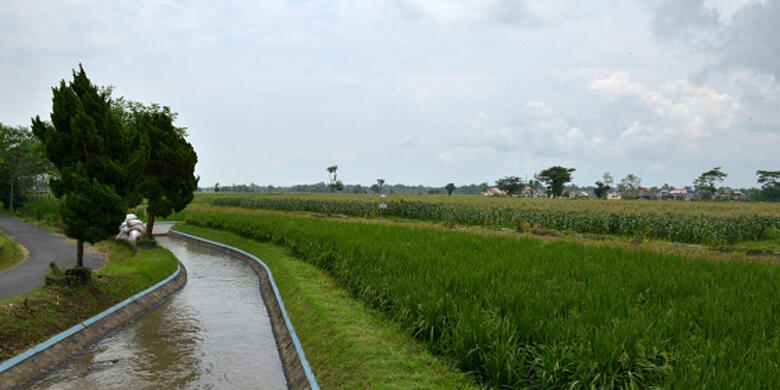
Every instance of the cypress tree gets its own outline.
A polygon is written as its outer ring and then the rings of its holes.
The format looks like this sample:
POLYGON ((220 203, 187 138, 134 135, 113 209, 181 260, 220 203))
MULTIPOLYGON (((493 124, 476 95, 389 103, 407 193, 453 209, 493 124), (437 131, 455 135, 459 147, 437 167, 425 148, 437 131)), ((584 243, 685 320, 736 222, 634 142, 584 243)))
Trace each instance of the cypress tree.
POLYGON ((146 235, 151 238, 155 217, 165 217, 176 211, 182 211, 192 200, 199 178, 194 176, 194 169, 197 162, 197 156, 192 146, 186 141, 184 129, 175 127, 173 123, 175 117, 166 106, 160 111, 156 105, 150 108, 135 113, 135 120, 137 128, 149 139, 150 151, 150 157, 143 174, 140 184, 140 192, 148 203, 147 210, 148 218, 146 235))
POLYGON ((33 132, 44 144, 46 155, 59 172, 49 183, 55 196, 65 198, 60 208, 66 235, 77 240, 77 267, 83 268, 83 242, 94 243, 116 234, 128 208, 140 202, 137 181, 145 166, 149 153, 148 139, 142 137, 134 126, 125 125, 111 108, 110 89, 101 89, 91 83, 81 65, 78 71, 73 70, 73 81, 67 84, 62 80, 58 87, 53 87, 51 125, 45 123, 37 116, 32 121, 33 132))

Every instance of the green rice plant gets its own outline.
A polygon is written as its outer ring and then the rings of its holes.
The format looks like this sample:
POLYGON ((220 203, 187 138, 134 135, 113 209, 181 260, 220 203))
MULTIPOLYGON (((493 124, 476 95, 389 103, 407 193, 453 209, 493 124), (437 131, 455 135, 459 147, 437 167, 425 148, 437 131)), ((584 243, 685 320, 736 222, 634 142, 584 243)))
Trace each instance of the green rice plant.
POLYGON ((780 381, 780 301, 776 288, 780 283, 780 267, 742 262, 713 262, 605 246, 584 246, 573 243, 487 236, 396 225, 380 225, 276 215, 248 215, 206 211, 187 211, 175 217, 190 224, 229 231, 245 237, 287 246, 300 257, 330 273, 357 298, 394 320, 410 335, 424 342, 432 352, 453 359, 459 367, 493 388, 770 388, 780 381))

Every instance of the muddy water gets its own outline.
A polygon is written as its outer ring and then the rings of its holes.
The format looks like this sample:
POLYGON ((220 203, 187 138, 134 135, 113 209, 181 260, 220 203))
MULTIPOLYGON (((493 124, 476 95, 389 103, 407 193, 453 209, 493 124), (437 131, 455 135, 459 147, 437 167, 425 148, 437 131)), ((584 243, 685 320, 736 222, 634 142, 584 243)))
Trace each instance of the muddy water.
POLYGON ((34 385, 32 389, 234 389, 286 389, 286 383, 267 313, 260 294, 257 276, 248 265, 236 259, 177 240, 161 237, 157 242, 172 251, 188 270, 188 284, 167 302, 113 335, 99 342, 34 385))

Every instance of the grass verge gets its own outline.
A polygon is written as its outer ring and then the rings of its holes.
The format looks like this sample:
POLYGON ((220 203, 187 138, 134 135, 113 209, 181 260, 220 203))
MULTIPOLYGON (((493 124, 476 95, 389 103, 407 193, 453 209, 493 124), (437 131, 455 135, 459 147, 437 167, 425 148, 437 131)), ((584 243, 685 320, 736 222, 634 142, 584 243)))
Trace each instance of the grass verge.
POLYGON ((422 344, 407 336, 398 325, 385 319, 382 315, 359 302, 324 271, 292 256, 289 249, 240 237, 236 234, 184 224, 179 224, 175 229, 227 244, 247 251, 261 258, 271 269, 289 315, 319 384, 323 389, 478 389, 472 379, 446 362, 431 355, 422 344))
POLYGON ((137 253, 128 245, 114 241, 104 241, 96 244, 96 249, 107 255, 109 262, 104 267, 93 274, 93 281, 86 285, 76 287, 54 286, 44 286, 26 294, 0 301, 0 348, 0 361, 3 361, 90 317, 95 315, 128 297, 149 287, 173 273, 177 267, 177 260, 169 251, 160 247, 139 250, 137 253))
POLYGON ((732 248, 736 250, 753 251, 773 253, 780 253, 780 228, 770 228, 767 233, 767 239, 760 241, 746 241, 737 243, 730 246, 732 248))
POLYGON ((13 240, 2 232, 0 230, 0 272, 11 268, 22 262, 24 259, 24 254, 20 246, 13 240))
POLYGON ((20 209, 16 210, 15 217, 24 222, 52 232, 62 234, 63 232, 63 226, 60 220, 60 216, 58 202, 55 198, 49 197, 42 197, 24 203, 20 209))

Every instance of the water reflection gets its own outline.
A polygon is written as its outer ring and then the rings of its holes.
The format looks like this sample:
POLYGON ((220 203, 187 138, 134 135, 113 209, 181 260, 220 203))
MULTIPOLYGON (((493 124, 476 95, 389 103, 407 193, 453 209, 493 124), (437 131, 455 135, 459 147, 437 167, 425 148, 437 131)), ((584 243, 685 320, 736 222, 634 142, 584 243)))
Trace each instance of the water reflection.
POLYGON ((163 237, 158 242, 173 252, 188 270, 188 285, 170 300, 134 323, 96 344, 82 354, 34 385, 32 389, 166 389, 213 388, 284 389, 286 384, 267 313, 260 295, 257 277, 248 265, 224 255, 163 237))

